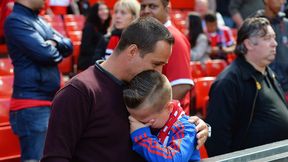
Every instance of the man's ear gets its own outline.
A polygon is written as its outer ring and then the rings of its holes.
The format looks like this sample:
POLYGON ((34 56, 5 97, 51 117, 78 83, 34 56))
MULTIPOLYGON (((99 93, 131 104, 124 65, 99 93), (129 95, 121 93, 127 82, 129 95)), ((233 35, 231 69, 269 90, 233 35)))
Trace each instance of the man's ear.
POLYGON ((253 49, 256 44, 249 39, 246 39, 246 41, 245 39, 243 43, 248 50, 249 50, 253 49))
POLYGON ((136 44, 132 44, 127 47, 128 57, 131 58, 135 57, 139 52, 138 46, 136 44))

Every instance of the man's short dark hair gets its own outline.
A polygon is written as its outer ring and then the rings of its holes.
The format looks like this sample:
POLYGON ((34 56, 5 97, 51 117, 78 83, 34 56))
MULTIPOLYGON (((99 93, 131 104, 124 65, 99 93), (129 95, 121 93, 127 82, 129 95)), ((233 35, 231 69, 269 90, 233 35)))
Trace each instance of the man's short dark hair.
POLYGON ((150 17, 141 17, 132 22, 123 32, 121 36, 120 40, 116 48, 115 49, 116 53, 118 53, 122 51, 132 44, 138 45, 137 46, 140 51, 140 54, 142 58, 146 54, 154 51, 157 41, 165 41, 171 45, 175 42, 173 37, 166 27, 157 20, 155 18, 148 16, 150 17))
POLYGON ((169 0, 161 0, 162 3, 165 8, 168 6, 169 2, 169 0))
POLYGON ((240 28, 237 35, 237 43, 236 47, 235 52, 238 56, 242 56, 246 54, 247 53, 247 49, 244 44, 244 41, 249 38, 256 36, 262 37, 266 35, 267 33, 267 26, 271 25, 270 24, 270 23, 266 18, 260 17, 252 17, 246 19, 240 28))
POLYGON ((124 101, 127 107, 131 109, 137 109, 139 105, 141 105, 145 100, 149 101, 149 102, 153 108, 156 108, 154 110, 159 112, 160 111, 164 108, 165 104, 171 100, 172 98, 172 90, 169 82, 166 77, 162 74, 154 70, 147 70, 142 72, 137 75, 130 81, 129 85, 123 92, 124 101))

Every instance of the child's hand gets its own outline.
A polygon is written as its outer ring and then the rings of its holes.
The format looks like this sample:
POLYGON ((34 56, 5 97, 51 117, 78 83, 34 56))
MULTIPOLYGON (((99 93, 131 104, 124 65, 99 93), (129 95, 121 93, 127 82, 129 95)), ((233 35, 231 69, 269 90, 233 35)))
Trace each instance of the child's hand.
POLYGON ((137 130, 138 129, 152 125, 150 123, 146 124, 144 124, 141 122, 137 120, 131 116, 129 116, 130 126, 130 133, 131 133, 137 130))

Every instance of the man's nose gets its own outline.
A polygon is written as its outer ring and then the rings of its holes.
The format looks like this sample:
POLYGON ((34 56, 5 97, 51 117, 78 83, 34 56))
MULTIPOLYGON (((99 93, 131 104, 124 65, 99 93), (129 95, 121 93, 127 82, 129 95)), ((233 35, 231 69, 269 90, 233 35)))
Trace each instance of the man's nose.
POLYGON ((146 15, 150 13, 150 11, 149 6, 145 6, 143 7, 142 8, 142 13, 146 15))

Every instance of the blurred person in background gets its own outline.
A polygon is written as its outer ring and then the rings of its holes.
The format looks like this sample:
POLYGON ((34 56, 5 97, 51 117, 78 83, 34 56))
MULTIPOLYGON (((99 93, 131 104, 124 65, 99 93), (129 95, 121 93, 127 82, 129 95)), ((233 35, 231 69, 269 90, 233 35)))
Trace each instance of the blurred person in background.
POLYGON ((70 7, 72 11, 73 14, 78 15, 80 14, 79 8, 75 0, 49 0, 49 6, 51 9, 54 15, 63 15, 68 14, 68 8, 70 7))
POLYGON ((44 0, 16 0, 11 14, 7 18, 4 25, 5 36, 8 48, 10 59, 11 57, 14 68, 14 73, 13 92, 10 104, 10 123, 13 131, 19 138, 21 149, 21 161, 29 161, 30 162, 39 161, 42 156, 45 138, 48 126, 48 121, 51 110, 51 102, 55 94, 60 89, 60 73, 57 65, 61 62, 64 57, 67 57, 73 53, 73 46, 70 40, 64 37, 51 28, 49 25, 38 16, 40 10, 44 5, 44 0))
POLYGON ((216 14, 217 18, 217 25, 222 26, 225 24, 223 18, 221 14, 217 12, 214 11, 216 10, 210 10, 209 5, 209 4, 208 0, 195 0, 195 12, 199 13, 201 18, 202 18, 202 26, 205 32, 206 30, 206 25, 204 20, 204 16, 208 13, 211 12, 216 14))
POLYGON ((0 44, 5 44, 4 29, 4 25, 5 19, 9 16, 12 11, 14 4, 14 0, 2 0, 0 3, 0 44))
POLYGON ((255 13, 257 10, 265 8, 264 7, 264 5, 263 0, 231 0, 229 6, 229 10, 232 18, 236 24, 239 29, 245 19, 255 13))
POLYGON ((102 2, 98 2, 92 6, 89 10, 83 30, 82 35, 79 58, 78 59, 78 65, 77 67, 79 71, 83 71, 84 70, 90 66, 95 64, 95 61, 101 59, 102 56, 101 56, 99 52, 97 52, 96 48, 99 43, 103 38, 105 34, 107 34, 110 24, 111 20, 111 16, 108 8, 106 4, 102 2))
POLYGON ((204 19, 206 23, 207 30, 206 34, 207 34, 210 47, 210 51, 209 51, 211 60, 212 59, 222 59, 226 60, 227 58, 227 54, 234 52, 235 46, 235 39, 230 28, 226 26, 218 26, 217 23, 217 18, 215 14, 213 13, 207 13, 204 17, 204 19))
POLYGON ((216 11, 220 13, 222 15, 225 25, 231 28, 235 28, 236 26, 236 25, 231 16, 229 10, 229 5, 231 0, 216 0, 216 7, 217 5, 216 11))
POLYGON ((208 43, 208 39, 206 35, 203 30, 202 26, 202 22, 201 18, 199 14, 195 12, 193 12, 188 15, 188 39, 191 45, 190 60, 193 61, 200 61, 203 63, 210 58, 207 50, 209 46, 208 43))
POLYGON ((285 0, 263 0, 265 6, 264 10, 259 10, 255 16, 258 17, 265 17, 270 21, 271 25, 274 30, 276 34, 276 40, 278 44, 276 48, 276 56, 274 61, 269 65, 271 68, 276 74, 276 76, 282 87, 286 95, 286 99, 288 102, 288 58, 287 54, 288 48, 288 20, 285 16, 285 13, 281 12, 281 9, 283 9, 285 2, 285 0))
POLYGON ((119 0, 114 4, 114 8, 112 16, 113 17, 112 26, 113 24, 113 29, 109 38, 106 40, 107 44, 100 44, 100 48, 101 46, 103 50, 106 46, 104 54, 104 59, 107 59, 112 53, 120 39, 123 30, 129 26, 133 20, 134 20, 139 17, 140 11, 140 5, 138 1, 136 0, 119 0))

